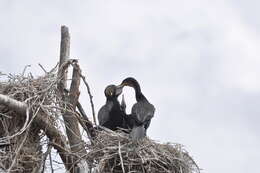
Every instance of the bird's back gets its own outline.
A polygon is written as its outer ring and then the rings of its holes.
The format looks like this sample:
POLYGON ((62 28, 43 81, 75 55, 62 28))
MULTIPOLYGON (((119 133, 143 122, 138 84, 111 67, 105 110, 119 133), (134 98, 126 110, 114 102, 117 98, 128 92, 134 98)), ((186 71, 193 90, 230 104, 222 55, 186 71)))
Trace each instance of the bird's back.
POLYGON ((131 121, 132 129, 130 135, 133 140, 137 140, 145 137, 146 135, 146 131, 150 124, 152 117, 153 119, 155 109, 153 105, 148 102, 149 101, 143 100, 145 101, 140 101, 133 105, 132 109, 131 118, 132 116, 131 121))
POLYGON ((133 105, 132 110, 132 114, 136 120, 140 123, 144 123, 152 119, 154 115, 155 109, 153 105, 148 102, 149 101, 143 100, 145 101, 140 101, 133 105))

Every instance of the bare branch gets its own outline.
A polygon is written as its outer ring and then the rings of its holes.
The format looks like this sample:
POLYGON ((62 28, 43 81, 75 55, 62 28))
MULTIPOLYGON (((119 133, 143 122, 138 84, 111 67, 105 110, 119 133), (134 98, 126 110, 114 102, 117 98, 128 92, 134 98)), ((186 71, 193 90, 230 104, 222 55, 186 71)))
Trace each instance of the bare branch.
MULTIPOLYGON (((70 38, 68 29, 66 26, 62 26, 61 29, 61 35, 60 58, 60 62, 58 76, 62 78, 61 79, 58 85, 59 90, 61 96, 64 103, 67 103, 65 112, 61 115, 63 115, 63 119, 65 124, 66 132, 70 146, 71 151, 74 153, 80 153, 80 155, 82 155, 86 154, 86 151, 84 147, 84 142, 82 141, 77 118, 75 117, 73 112, 76 112, 76 107, 78 100, 78 99, 80 92, 79 93, 80 77, 81 71, 77 63, 77 60, 68 61, 68 59, 70 55, 70 38), (72 64, 73 68, 73 73, 72 80, 69 93, 68 96, 64 91, 65 88, 66 90, 67 84, 66 82, 67 78, 68 64, 72 64)), ((75 168, 77 168, 77 165, 73 165, 69 172, 74 172, 75 168)))
POLYGON ((47 158, 51 153, 52 145, 48 145, 47 151, 45 152, 42 160, 42 164, 41 167, 42 165, 42 169, 41 173, 44 173, 45 167, 45 163, 47 158))
POLYGON ((0 104, 2 104, 6 106, 10 109, 22 115, 26 115, 26 119, 24 124, 22 128, 17 132, 14 134, 13 134, 10 136, 0 138, 0 143, 2 143, 2 141, 8 140, 16 136, 21 134, 25 131, 28 126, 29 122, 29 109, 25 103, 21 102, 18 101, 2 94, 0 94, 0 104))
POLYGON ((48 73, 43 66, 39 63, 38 64, 45 73, 48 73))
POLYGON ((59 71, 58 73, 61 74, 61 80, 60 84, 61 88, 62 89, 67 87, 66 79, 67 81, 67 70, 63 71, 65 72, 60 72, 63 68, 61 68, 65 62, 69 59, 70 53, 70 36, 68 27, 64 26, 62 26, 61 29, 61 35, 60 52, 60 56, 59 67, 59 71))
POLYGON ((10 109, 15 111, 16 112, 20 114, 24 114, 25 116, 26 112, 27 106, 25 103, 21 102, 18 101, 2 94, 0 94, 0 104, 3 104, 10 108, 10 109))
POLYGON ((51 172, 54 173, 53 164, 52 163, 52 159, 51 152, 49 156, 49 157, 51 169, 51 172))
POLYGON ((26 132, 26 133, 21 143, 17 149, 15 153, 16 153, 16 154, 11 165, 8 170, 8 173, 10 173, 15 166, 17 159, 20 154, 20 152, 27 138, 29 132, 29 128, 26 132))
POLYGON ((93 120, 95 125, 97 125, 95 116, 95 112, 93 100, 93 97, 91 93, 90 88, 85 78, 85 76, 81 75, 81 77, 83 80, 83 81, 87 88, 88 93, 90 100, 92 110, 93 120))
MULTIPOLYGON (((78 105, 76 105, 80 115, 81 115, 81 117, 77 116, 77 114, 74 115, 76 115, 78 120, 81 125, 85 131, 86 131, 89 138, 91 140, 95 137, 96 133, 95 135, 95 131, 92 123, 88 118, 80 102, 78 100, 77 104, 78 105)), ((68 95, 69 91, 66 89, 64 89, 64 93, 65 91, 68 95)))
MULTIPOLYGON (((81 104, 80 103, 79 101, 77 104, 77 107, 81 115, 84 120, 84 128, 82 124, 81 124, 82 126, 86 131, 91 141, 95 136, 96 135, 95 132, 92 122, 89 120, 81 104)), ((80 119, 79 122, 81 123, 80 119)))
MULTIPOLYGON (((70 111, 66 111, 64 114, 64 117, 63 117, 66 124, 66 131, 69 141, 72 153, 73 152, 77 152, 81 151, 84 155, 86 153, 83 143, 78 125, 78 121, 76 117, 70 111)), ((78 99, 80 92, 79 93, 80 77, 81 71, 78 64, 76 60, 74 60, 73 63, 73 73, 72 80, 70 88, 70 90, 68 98, 69 106, 72 111, 75 112, 76 106, 78 102, 78 99)))

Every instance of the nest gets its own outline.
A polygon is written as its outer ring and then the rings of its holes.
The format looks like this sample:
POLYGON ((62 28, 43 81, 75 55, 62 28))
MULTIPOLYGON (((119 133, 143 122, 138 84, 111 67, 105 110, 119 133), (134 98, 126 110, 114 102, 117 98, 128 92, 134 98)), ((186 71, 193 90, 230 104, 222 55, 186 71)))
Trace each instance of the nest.
POLYGON ((47 73, 43 76, 35 78, 31 73, 25 75, 25 71, 21 74, 15 75, 11 74, 5 75, 0 73, 0 77, 4 77, 8 79, 0 82, 0 93, 9 97, 28 104, 32 113, 28 118, 21 116, 14 111, 3 105, 0 105, 0 170, 2 169, 6 170, 16 161, 17 163, 13 169, 13 172, 32 172, 40 167, 42 158, 42 145, 41 141, 42 135, 39 128, 32 122, 40 109, 47 112, 50 115, 49 122, 55 124, 56 120, 55 115, 61 111, 54 110, 54 107, 60 107, 59 101, 57 98, 57 92, 56 83, 58 81, 55 68, 52 72, 47 73))
POLYGON ((191 173, 200 172, 200 170, 195 162, 183 148, 183 146, 179 144, 171 144, 173 143, 162 144, 154 141, 148 138, 145 138, 139 141, 134 141, 130 139, 128 134, 124 132, 120 131, 115 132, 107 129, 97 132, 97 136, 94 141, 93 145, 89 146, 89 152, 87 155, 87 160, 89 163, 93 163, 94 170, 99 173, 107 173, 114 172, 112 173, 138 172, 161 173, 191 173))
MULTIPOLYGON (((43 143, 41 139, 45 134, 32 122, 39 111, 39 110, 44 112, 49 115, 46 121, 59 129, 63 122, 59 121, 62 111, 65 109, 64 104, 59 95, 57 84, 60 80, 57 74, 57 70, 55 67, 53 70, 38 78, 34 78, 30 73, 26 76, 24 74, 18 75, 8 75, 8 82, 0 82, 0 93, 6 95, 19 101, 24 102, 29 106, 32 113, 28 121, 25 118, 18 115, 13 111, 8 109, 6 106, 0 105, 0 136, 0 169, 6 170, 14 163, 13 160, 17 160, 16 168, 17 172, 31 172, 38 170, 42 167, 44 157, 46 157, 42 150, 43 143)), ((90 144, 86 146, 87 152, 84 158, 92 168, 93 172, 100 173, 115 173, 138 172, 161 173, 194 173, 200 171, 197 165, 185 150, 182 145, 169 143, 165 144, 159 143, 148 138, 145 138, 139 141, 134 141, 130 139, 128 134, 120 130, 115 132, 107 129, 96 130, 96 135, 94 140, 90 144)))

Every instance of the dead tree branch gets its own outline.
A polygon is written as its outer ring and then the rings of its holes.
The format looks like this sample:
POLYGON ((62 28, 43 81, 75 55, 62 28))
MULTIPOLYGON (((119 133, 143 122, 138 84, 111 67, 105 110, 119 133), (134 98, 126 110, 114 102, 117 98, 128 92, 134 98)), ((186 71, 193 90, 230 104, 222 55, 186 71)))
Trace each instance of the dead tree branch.
MULTIPOLYGON (((66 134, 67 135, 70 147, 72 153, 77 153, 81 157, 86 154, 85 145, 82 139, 78 124, 78 120, 74 114, 76 111, 76 105, 77 105, 80 92, 79 91, 80 79, 81 71, 77 62, 77 60, 74 60, 68 61, 68 59, 70 55, 70 38, 68 29, 66 26, 62 26, 61 31, 61 37, 60 56, 59 77, 61 77, 58 86, 63 102, 67 104, 63 106, 65 106, 66 110, 62 113, 63 119, 65 124, 66 134), (69 92, 68 94, 63 91, 67 88, 67 83, 66 83, 68 67, 70 63, 73 67, 73 72, 72 79, 69 92)), ((72 168, 71 167, 70 172, 74 172, 78 166, 80 167, 80 165, 79 165, 74 164, 72 168)))
POLYGON ((66 80, 67 81, 67 68, 65 68, 66 70, 66 71, 65 71, 61 73, 60 71, 63 64, 69 59, 70 53, 70 36, 68 27, 64 26, 62 26, 61 29, 61 38, 60 49, 60 53, 59 70, 59 74, 62 74, 61 79, 62 77, 61 81, 60 86, 61 84, 61 88, 66 88, 67 86, 66 80))
POLYGON ((84 144, 81 138, 80 130, 79 129, 78 125, 78 121, 77 119, 72 112, 77 112, 75 111, 78 100, 79 94, 80 94, 79 90, 80 80, 80 75, 81 71, 76 61, 74 61, 73 64, 73 73, 72 80, 68 97, 68 106, 70 110, 65 112, 63 117, 66 125, 66 131, 71 149, 71 150, 73 153, 80 152, 86 153, 84 148, 84 144))
POLYGON ((92 139, 96 136, 95 131, 95 130, 92 123, 88 118, 81 104, 80 103, 79 101, 77 104, 77 107, 84 121, 83 126, 80 120, 79 121, 84 129, 85 129, 87 133, 90 140, 94 140, 92 139))
POLYGON ((95 125, 97 125, 95 116, 95 112, 93 100, 93 97, 91 93, 89 85, 86 80, 85 77, 86 76, 81 75, 81 77, 83 80, 83 81, 87 88, 88 93, 90 100, 92 110, 93 120, 95 125))
MULTIPOLYGON (((78 101, 76 106, 79 112, 78 114, 82 115, 80 116, 82 117, 77 116, 77 114, 73 114, 76 115, 79 122, 84 129, 86 131, 89 138, 91 140, 96 136, 94 127, 92 123, 87 116, 80 102, 78 101)), ((68 95, 69 91, 66 89, 64 89, 64 93, 65 91, 68 95)))

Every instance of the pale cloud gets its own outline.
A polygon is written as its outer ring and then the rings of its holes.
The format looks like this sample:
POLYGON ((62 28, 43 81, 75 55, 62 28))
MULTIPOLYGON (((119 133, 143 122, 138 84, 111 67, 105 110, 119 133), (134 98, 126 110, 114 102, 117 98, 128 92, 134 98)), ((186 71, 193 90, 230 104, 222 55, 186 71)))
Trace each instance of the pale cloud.
MULTIPOLYGON (((223 172, 256 172, 258 169, 256 161, 260 159, 260 154, 258 150, 260 135, 258 126, 260 109, 257 103, 260 98, 260 83, 258 78, 260 62, 260 57, 259 21, 255 16, 260 16, 254 1, 219 1, 193 0, 175 1, 170 0, 160 1, 133 0, 129 1, 109 0, 93 1, 46 1, 42 4, 35 1, 6 1, 1 1, 0 56, 2 61, 0 65, 0 71, 7 72, 21 72, 25 64, 32 64, 31 70, 39 74, 43 73, 36 63, 40 63, 49 69, 55 65, 59 57, 60 25, 64 24, 69 26, 71 35, 71 58, 79 58, 82 69, 86 75, 92 89, 97 110, 105 102, 104 91, 105 86, 112 83, 120 83, 122 79, 128 76, 134 76, 140 81, 143 92, 156 108, 156 113, 148 133, 151 138, 162 141, 178 142, 184 144, 205 171, 214 173, 223 172)), ((133 91, 126 87, 125 92, 129 112, 134 101, 133 91)), ((85 87, 82 85, 81 100, 89 114, 91 114, 85 87)))

